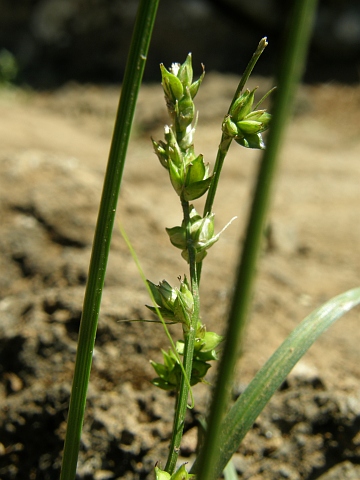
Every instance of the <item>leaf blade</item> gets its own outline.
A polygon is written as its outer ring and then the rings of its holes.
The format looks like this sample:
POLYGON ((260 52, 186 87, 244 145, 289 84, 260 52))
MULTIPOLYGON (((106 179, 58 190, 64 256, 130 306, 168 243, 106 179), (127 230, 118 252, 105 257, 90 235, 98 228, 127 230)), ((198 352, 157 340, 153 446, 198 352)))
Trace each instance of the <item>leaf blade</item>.
POLYGON ((237 449, 243 438, 267 403, 273 394, 285 379, 288 374, 297 362, 307 351, 317 338, 345 313, 360 304, 360 288, 355 288, 333 298, 314 311, 303 320, 293 331, 259 371, 244 392, 230 410, 223 421, 219 442, 221 453, 218 458, 213 478, 219 477, 232 455, 237 449))

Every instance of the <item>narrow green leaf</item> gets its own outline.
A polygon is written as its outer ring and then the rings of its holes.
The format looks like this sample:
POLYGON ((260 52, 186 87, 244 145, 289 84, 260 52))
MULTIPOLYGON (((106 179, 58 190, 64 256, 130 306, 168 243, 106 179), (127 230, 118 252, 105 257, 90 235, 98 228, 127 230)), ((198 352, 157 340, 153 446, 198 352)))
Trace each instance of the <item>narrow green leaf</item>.
POLYGON ((343 315, 356 306, 360 304, 360 288, 356 288, 336 296, 306 317, 288 337, 257 374, 230 410, 223 422, 220 432, 219 442, 221 453, 217 458, 213 478, 219 477, 227 463, 238 448, 245 435, 250 428, 271 397, 285 379, 298 360, 303 356, 318 337, 343 315))
POLYGON ((87 392, 90 375, 95 340, 103 288, 119 192, 138 93, 142 79, 159 0, 140 0, 130 48, 113 135, 105 177, 95 233, 83 306, 83 311, 81 320, 68 418, 60 480, 71 480, 75 479, 82 427, 84 418, 87 392))

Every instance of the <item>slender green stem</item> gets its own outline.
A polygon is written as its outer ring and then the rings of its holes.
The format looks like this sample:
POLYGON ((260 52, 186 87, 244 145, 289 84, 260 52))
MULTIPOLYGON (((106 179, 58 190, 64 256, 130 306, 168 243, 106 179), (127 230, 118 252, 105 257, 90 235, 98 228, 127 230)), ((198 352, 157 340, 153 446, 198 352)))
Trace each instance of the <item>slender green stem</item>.
MULTIPOLYGON (((189 387, 184 374, 182 374, 179 390, 176 401, 172 435, 170 445, 169 453, 165 469, 168 473, 173 474, 179 454, 185 419, 188 403, 189 387)), ((185 341, 183 360, 183 367, 189 380, 191 376, 195 338, 196 329, 183 336, 185 341)))
MULTIPOLYGON (((204 215, 211 213, 214 200, 223 164, 232 140, 233 139, 223 133, 221 139, 220 143, 214 168, 213 177, 208 193, 204 209, 204 215)), ((228 110, 229 115, 232 105, 241 93, 257 62, 264 50, 268 44, 265 37, 259 43, 257 48, 247 66, 242 76, 238 86, 228 110)))
MULTIPOLYGON (((196 269, 195 252, 190 233, 190 207, 189 202, 182 201, 183 214, 187 230, 187 241, 189 256, 189 261, 191 288, 194 301, 194 311, 191 320, 190 327, 184 336, 184 347, 183 366, 189 381, 191 378, 194 348, 197 325, 199 319, 200 303, 196 269)), ((188 406, 189 384, 183 373, 175 407, 175 414, 169 454, 165 469, 168 473, 172 474, 175 468, 179 452, 183 431, 187 407, 188 406)))
MULTIPOLYGON (((223 165, 233 138, 223 133, 220 142, 214 167, 212 181, 209 188, 206 200, 203 214, 204 216, 211 213, 220 177, 223 165)), ((259 43, 257 48, 247 66, 242 76, 236 91, 228 109, 228 113, 229 115, 232 105, 241 93, 257 62, 264 50, 268 44, 266 38, 263 38, 259 43)), ((197 263, 197 269, 198 283, 200 284, 202 266, 202 262, 197 263)))
POLYGON ((204 216, 211 213, 220 176, 224 161, 227 154, 233 138, 223 133, 221 139, 217 154, 216 160, 213 173, 213 178, 210 185, 207 196, 203 214, 204 216))
POLYGON ((268 44, 266 36, 260 40, 260 41, 256 50, 253 55, 244 72, 241 79, 230 106, 228 113, 229 113, 232 105, 235 101, 240 95, 256 64, 268 44))
POLYGON ((61 480, 71 480, 75 478, 82 426, 84 417, 87 391, 89 380, 94 346, 103 287, 118 197, 138 92, 140 87, 159 0, 141 0, 139 6, 120 99, 105 178, 94 239, 80 327, 72 390, 70 402, 61 476, 61 480))
POLYGON ((264 224, 270 200, 271 187, 277 165, 279 150, 292 104, 295 89, 303 69, 316 6, 316 0, 297 0, 294 5, 289 37, 285 43, 285 50, 278 78, 278 87, 273 114, 272 125, 269 133, 268 146, 264 153, 260 166, 248 224, 247 231, 238 270, 233 301, 230 310, 226 338, 216 385, 213 397, 206 438, 196 468, 200 480, 215 479, 215 466, 218 460, 219 452, 219 435, 221 431, 224 414, 229 404, 230 388, 236 363, 242 343, 246 320, 251 299, 256 267, 262 240, 264 224))
MULTIPOLYGON (((223 133, 221 139, 217 154, 216 160, 213 173, 213 178, 210 185, 207 196, 206 201, 204 208, 203 216, 211 213, 214 200, 223 164, 228 151, 232 141, 231 137, 223 133)), ((197 281, 199 285, 200 283, 202 267, 202 262, 197 262, 197 281)))

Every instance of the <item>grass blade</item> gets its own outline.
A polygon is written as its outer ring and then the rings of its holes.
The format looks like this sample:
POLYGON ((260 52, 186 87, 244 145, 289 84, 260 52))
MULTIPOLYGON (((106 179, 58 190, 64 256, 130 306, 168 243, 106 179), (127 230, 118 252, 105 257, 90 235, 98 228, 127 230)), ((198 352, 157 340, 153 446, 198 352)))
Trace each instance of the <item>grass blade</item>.
POLYGON ((213 397, 208 423, 208 432, 195 470, 201 480, 216 478, 214 474, 214 465, 218 463, 219 447, 219 439, 222 427, 222 421, 229 402, 229 392, 237 359, 239 355, 247 317, 251 299, 257 261, 262 242, 265 221, 270 201, 271 189, 278 161, 278 155, 286 126, 291 110, 296 86, 300 79, 305 63, 306 54, 312 28, 314 14, 317 4, 316 0, 295 0, 293 8, 288 37, 285 42, 285 48, 277 80, 278 88, 276 92, 273 113, 272 125, 270 129, 267 148, 264 153, 260 166, 244 244, 238 270, 233 300, 229 316, 228 325, 223 353, 213 397))
POLYGON ((360 304, 360 288, 356 288, 336 296, 306 317, 295 329, 260 370, 230 410, 222 424, 219 444, 222 451, 217 458, 212 478, 218 478, 227 464, 231 456, 235 453, 244 437, 273 394, 283 382, 293 367, 319 336, 344 314, 356 306, 360 304))
POLYGON ((141 0, 139 6, 119 103, 107 168, 105 176, 103 190, 95 233, 80 327, 72 390, 69 409, 67 430, 66 434, 61 475, 61 480, 71 480, 75 478, 81 433, 84 416, 87 391, 89 380, 103 288, 118 197, 135 108, 138 93, 141 83, 159 0, 141 0))

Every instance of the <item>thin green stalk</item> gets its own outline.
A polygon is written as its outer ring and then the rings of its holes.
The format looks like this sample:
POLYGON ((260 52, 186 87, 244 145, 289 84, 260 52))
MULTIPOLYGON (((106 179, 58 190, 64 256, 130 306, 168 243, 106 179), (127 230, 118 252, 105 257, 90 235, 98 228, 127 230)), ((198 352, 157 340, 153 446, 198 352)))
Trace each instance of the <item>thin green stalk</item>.
MULTIPOLYGON (((224 133, 222 133, 213 172, 213 177, 208 191, 203 214, 204 216, 211 213, 220 177, 224 162, 233 138, 224 133)), ((256 64, 261 55, 268 44, 265 37, 259 43, 257 48, 247 66, 242 76, 228 110, 229 115, 232 106, 235 101, 240 95, 256 64)), ((200 281, 202 266, 202 262, 197 263, 197 270, 198 282, 200 285, 200 281)), ((270 94, 272 90, 271 90, 264 98, 270 94)))
POLYGON ((223 165, 225 159, 227 154, 233 138, 223 133, 221 139, 217 154, 213 172, 213 178, 209 188, 204 209, 203 216, 211 213, 221 172, 223 165))
POLYGON ((270 200, 271 187, 278 161, 278 156, 286 125, 291 109, 296 86, 300 79, 304 67, 307 48, 311 32, 317 0, 296 0, 292 13, 289 36, 285 43, 285 49, 278 77, 278 87, 273 114, 272 125, 269 133, 268 144, 261 162, 248 225, 237 276, 233 300, 230 310, 225 343, 211 407, 207 433, 196 468, 199 480, 207 480, 216 478, 215 466, 218 461, 219 453, 219 439, 224 415, 229 403, 230 389, 236 363, 242 343, 245 326, 251 299, 256 267, 262 240, 265 220, 270 200))
POLYGON ((190 207, 189 202, 182 201, 182 205, 185 224, 187 225, 187 240, 189 256, 189 261, 191 288, 194 301, 194 311, 191 320, 189 331, 185 333, 184 338, 185 343, 184 348, 183 365, 187 378, 183 373, 175 407, 175 414, 168 458, 165 469, 168 473, 173 474, 175 468, 179 453, 188 403, 189 387, 187 379, 191 379, 193 356, 197 325, 199 318, 200 304, 196 270, 195 251, 191 238, 190 231, 190 207))
POLYGON ((256 50, 253 55, 244 72, 241 79, 229 109, 229 113, 231 108, 231 107, 235 101, 240 95, 246 84, 258 60, 268 44, 266 36, 260 40, 260 41, 256 50))
POLYGON ((122 89, 109 156, 95 233, 80 327, 72 390, 71 394, 61 474, 61 480, 71 480, 75 478, 82 426, 84 417, 86 400, 102 294, 115 214, 127 149, 135 108, 138 93, 141 83, 159 0, 141 0, 139 6, 122 89))
MULTIPOLYGON (((220 143, 214 168, 213 177, 211 184, 209 188, 204 209, 204 216, 211 213, 223 164, 225 158, 231 143, 232 139, 224 133, 222 135, 220 143)), ((230 113, 231 108, 236 99, 239 97, 259 58, 268 44, 265 37, 259 43, 257 48, 247 66, 242 76, 229 108, 228 113, 230 113)))

